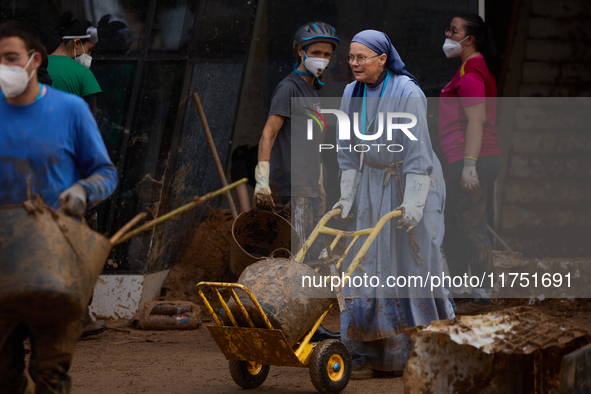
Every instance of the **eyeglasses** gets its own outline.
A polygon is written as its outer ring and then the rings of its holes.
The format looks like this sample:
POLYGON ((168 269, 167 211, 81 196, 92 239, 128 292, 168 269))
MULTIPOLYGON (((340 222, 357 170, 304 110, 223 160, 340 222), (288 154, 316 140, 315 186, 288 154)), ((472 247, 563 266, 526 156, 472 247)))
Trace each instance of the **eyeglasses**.
POLYGON ((366 63, 367 59, 375 58, 381 55, 377 55, 369 57, 365 57, 363 56, 357 57, 350 55, 347 58, 349 64, 356 60, 358 65, 361 66, 362 66, 366 63))
POLYGON ((12 54, 2 57, 0 57, 0 64, 2 64, 10 66, 15 64, 18 60, 26 55, 30 55, 36 51, 34 50, 30 50, 25 53, 20 55, 12 54))
POLYGON ((445 30, 445 34, 448 36, 452 36, 458 34, 463 34, 463 33, 456 30, 452 28, 448 27, 445 30))

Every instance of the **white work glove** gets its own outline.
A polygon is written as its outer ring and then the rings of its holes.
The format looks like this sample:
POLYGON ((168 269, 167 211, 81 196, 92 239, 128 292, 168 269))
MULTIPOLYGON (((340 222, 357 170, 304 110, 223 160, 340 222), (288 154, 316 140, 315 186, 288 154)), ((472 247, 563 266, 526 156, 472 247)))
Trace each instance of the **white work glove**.
POLYGON ((341 195, 339 201, 334 205, 332 209, 341 208, 341 218, 345 219, 349 218, 349 214, 356 197, 357 190, 360 182, 361 177, 361 173, 354 169, 342 171, 341 177, 341 181, 340 185, 341 191, 341 195))
POLYGON ((70 187, 62 192, 59 196, 60 209, 63 209, 65 212, 77 217, 82 217, 86 209, 87 201, 87 194, 83 186, 78 183, 75 183, 70 187))
POLYGON ((419 223, 423 216, 423 212, 430 185, 430 178, 428 175, 424 175, 413 173, 408 173, 406 176, 406 183, 403 203, 396 210, 402 210, 402 214, 396 223, 398 229, 405 229, 407 233, 419 223))
POLYGON ((275 206, 271 194, 269 183, 270 165, 270 161, 259 161, 255 169, 255 176, 256 184, 254 192, 253 205, 255 208, 272 210, 275 206))
POLYGON ((464 165, 461 177, 461 188, 468 192, 472 193, 480 189, 478 175, 476 169, 476 160, 468 159, 464 158, 464 165))

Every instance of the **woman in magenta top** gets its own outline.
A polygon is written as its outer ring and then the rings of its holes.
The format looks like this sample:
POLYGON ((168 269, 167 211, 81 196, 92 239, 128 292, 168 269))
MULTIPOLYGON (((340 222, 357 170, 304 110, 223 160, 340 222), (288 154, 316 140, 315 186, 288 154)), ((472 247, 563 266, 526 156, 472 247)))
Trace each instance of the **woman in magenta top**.
MULTIPOLYGON (((501 165, 500 151, 495 127, 496 113, 495 97, 497 93, 495 78, 491 71, 495 58, 494 45, 490 29, 477 14, 460 14, 453 19, 447 30, 443 50, 447 57, 460 57, 462 64, 451 81, 441 91, 439 109, 439 141, 447 162, 446 179, 447 199, 445 211, 446 230, 443 245, 451 275, 458 276, 471 275, 479 278, 494 272, 492 246, 487 233, 486 212, 486 200, 488 191, 498 176, 501 165)), ((461 288, 453 289, 458 313, 466 313, 483 309, 490 305, 490 280, 488 285, 463 292, 461 288)))

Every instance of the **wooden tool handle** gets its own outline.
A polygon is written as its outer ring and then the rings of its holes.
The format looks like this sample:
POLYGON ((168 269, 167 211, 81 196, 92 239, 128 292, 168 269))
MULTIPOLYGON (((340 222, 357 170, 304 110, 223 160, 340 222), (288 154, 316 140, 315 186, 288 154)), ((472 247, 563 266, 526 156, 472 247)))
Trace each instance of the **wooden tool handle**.
MULTIPOLYGON (((227 186, 228 184, 213 140, 206 118, 200 99, 197 93, 194 93, 193 95, 205 132, 210 148, 212 152, 215 164, 219 174, 219 176, 223 186, 227 186)), ((225 194, 227 198, 233 218, 236 219, 237 213, 235 205, 231 195, 228 190, 225 194)))
POLYGON ((112 243, 113 246, 120 244, 137 235, 142 232, 146 231, 157 225, 166 221, 181 213, 193 208, 201 203, 225 193, 240 184, 248 182, 248 178, 242 178, 242 179, 220 189, 200 197, 195 197, 193 201, 178 208, 158 218, 146 223, 135 230, 131 231, 112 243))
POLYGON ((131 220, 127 223, 118 231, 110 238, 110 243, 114 245, 118 240, 134 226, 148 214, 146 212, 142 212, 137 215, 131 220))

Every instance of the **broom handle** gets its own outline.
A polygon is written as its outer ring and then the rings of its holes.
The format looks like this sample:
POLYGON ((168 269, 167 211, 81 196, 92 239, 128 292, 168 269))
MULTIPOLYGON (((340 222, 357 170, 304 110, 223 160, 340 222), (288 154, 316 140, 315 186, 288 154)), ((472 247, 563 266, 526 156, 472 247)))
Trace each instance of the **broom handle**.
POLYGON ((114 246, 120 244, 137 235, 155 226, 168 220, 181 213, 191 209, 200 204, 227 192, 240 184, 246 183, 249 179, 243 178, 235 182, 216 191, 204 195, 200 197, 195 197, 193 201, 178 208, 166 214, 147 223, 128 233, 111 244, 114 246))
MULTIPOLYGON (((209 126, 198 94, 194 93, 193 95, 204 129, 214 160, 215 165, 217 169, 219 176, 223 186, 227 186, 228 184, 216 149, 209 126)), ((232 196, 228 190, 225 194, 228 201, 233 218, 236 219, 237 213, 232 196)))

